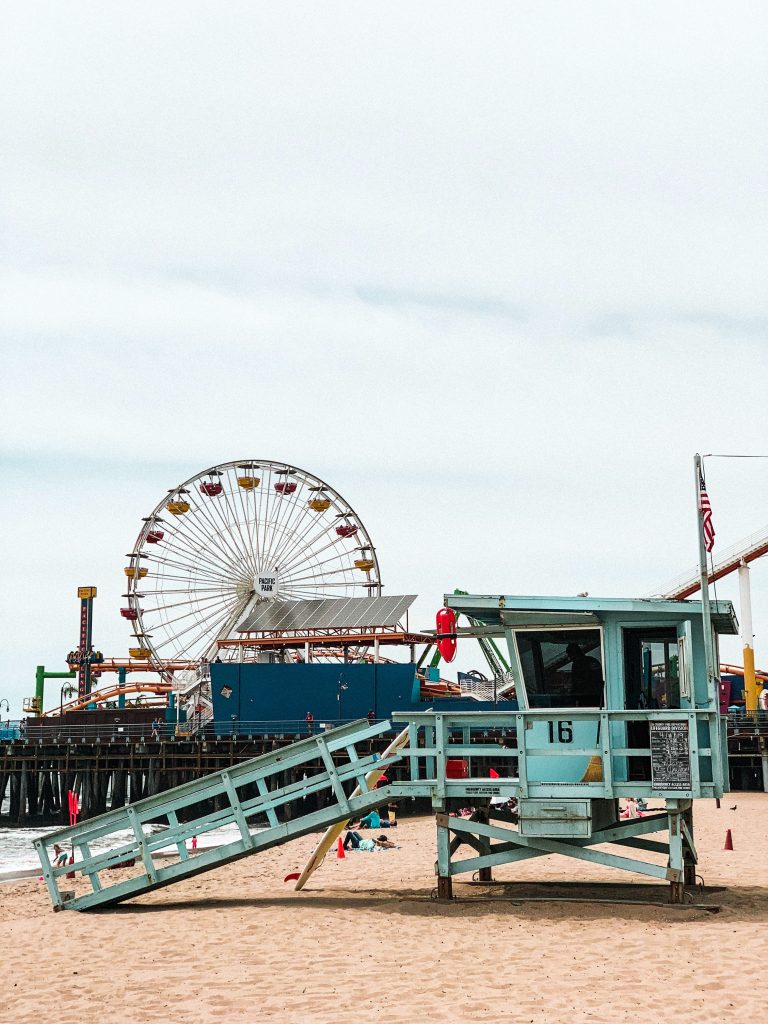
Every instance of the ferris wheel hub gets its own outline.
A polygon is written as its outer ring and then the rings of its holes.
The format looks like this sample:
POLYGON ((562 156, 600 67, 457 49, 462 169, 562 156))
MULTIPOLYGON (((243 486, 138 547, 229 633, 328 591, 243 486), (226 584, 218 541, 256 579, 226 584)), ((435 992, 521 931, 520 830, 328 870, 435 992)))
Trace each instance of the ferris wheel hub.
POLYGON ((258 596, 264 598, 277 598, 279 595, 279 575, 277 569, 268 569, 257 574, 254 578, 253 592, 258 596))

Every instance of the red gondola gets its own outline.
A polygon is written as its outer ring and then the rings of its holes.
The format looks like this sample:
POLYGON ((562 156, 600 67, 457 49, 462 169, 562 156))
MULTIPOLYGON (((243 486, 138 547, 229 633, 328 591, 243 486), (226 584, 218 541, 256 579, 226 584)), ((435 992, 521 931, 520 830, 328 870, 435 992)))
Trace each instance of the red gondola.
POLYGON ((199 485, 199 489, 204 495, 212 497, 220 495, 223 490, 223 485, 218 481, 205 481, 199 485))
POLYGON ((146 538, 146 542, 155 544, 159 542, 163 539, 164 535, 164 531, 157 529, 153 529, 147 532, 146 538))
POLYGON ((138 611, 135 609, 129 607, 127 608, 121 608, 120 613, 122 617, 130 621, 134 621, 138 619, 138 611))
POLYGON ((343 538, 349 538, 355 535, 358 531, 358 525, 347 523, 336 527, 336 534, 343 538))
POLYGON ((274 488, 276 492, 282 495, 293 494, 297 488, 297 483, 294 481, 282 481, 274 484, 274 488))

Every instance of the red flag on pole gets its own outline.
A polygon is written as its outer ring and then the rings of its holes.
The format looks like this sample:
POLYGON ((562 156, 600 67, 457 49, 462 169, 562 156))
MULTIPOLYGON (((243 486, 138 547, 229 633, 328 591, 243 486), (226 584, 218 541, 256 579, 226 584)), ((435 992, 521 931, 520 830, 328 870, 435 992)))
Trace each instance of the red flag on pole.
POLYGON ((69 824, 73 825, 77 823, 77 818, 79 813, 78 798, 76 794, 69 789, 68 794, 69 824))
POLYGON ((703 474, 700 469, 699 474, 699 509, 701 513, 701 523, 706 551, 711 552, 714 545, 715 531, 712 519, 712 513, 710 501, 706 489, 703 474))

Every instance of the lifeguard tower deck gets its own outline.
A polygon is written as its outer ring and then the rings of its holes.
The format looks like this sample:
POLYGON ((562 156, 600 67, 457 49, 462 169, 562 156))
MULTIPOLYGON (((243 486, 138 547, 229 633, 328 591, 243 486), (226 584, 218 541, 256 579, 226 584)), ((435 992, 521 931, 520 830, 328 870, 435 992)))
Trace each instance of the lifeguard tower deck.
MULTIPOLYGON (((324 828, 340 831, 351 818, 390 801, 411 796, 429 797, 436 816, 438 897, 451 898, 453 877, 471 871, 487 882, 494 867, 554 853, 647 875, 670 883, 670 901, 680 903, 695 880, 696 855, 692 808, 695 798, 722 796, 726 777, 725 731, 719 716, 716 680, 705 659, 706 623, 700 602, 573 598, 449 595, 445 603, 476 623, 458 635, 504 638, 507 645, 515 698, 477 704, 478 710, 451 709, 451 700, 440 701, 440 709, 392 711, 391 722, 353 722, 35 841, 55 909, 85 909, 112 904, 324 828), (186 841, 224 824, 236 825, 237 839, 191 857, 186 841), (356 745, 394 729, 404 730, 402 745, 383 760, 359 753, 356 745), (620 818, 619 798, 664 799, 664 809, 642 818, 620 818), (54 867, 50 855, 54 842, 78 850, 80 859, 70 866, 54 867), (60 892, 58 879, 72 871, 89 879, 90 892, 60 892), (326 806, 305 814, 303 797, 325 793, 326 806), (135 869, 130 878, 110 879, 107 869, 130 863, 135 869), (153 852, 170 845, 178 854, 162 866, 153 859, 153 852), (385 767, 388 784, 376 789, 370 780, 385 767), (472 806, 470 818, 451 815, 452 809, 472 806), (503 802, 513 796, 519 801, 516 815, 503 802)), ((736 633, 737 623, 729 601, 711 605, 711 626, 716 633, 736 633)))

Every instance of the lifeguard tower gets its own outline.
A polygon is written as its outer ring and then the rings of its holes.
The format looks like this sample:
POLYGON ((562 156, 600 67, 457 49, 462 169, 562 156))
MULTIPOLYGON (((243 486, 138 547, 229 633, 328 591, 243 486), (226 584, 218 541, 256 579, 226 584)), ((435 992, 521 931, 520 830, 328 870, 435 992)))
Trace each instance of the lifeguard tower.
POLYGON ((725 732, 720 720, 709 621, 715 634, 736 633, 737 625, 730 602, 711 603, 709 617, 699 602, 578 598, 446 595, 447 605, 473 622, 459 634, 506 640, 511 678, 496 701, 436 700, 430 710, 394 709, 390 721, 349 723, 34 841, 55 909, 83 909, 115 903, 324 828, 327 832, 301 879, 303 883, 350 819, 387 802, 413 796, 428 797, 437 816, 437 897, 451 899, 453 877, 475 871, 480 881, 490 881, 492 868, 553 853, 669 881, 671 902, 684 902, 686 886, 696 883, 692 800, 723 795, 726 763, 725 732), (227 823, 238 826, 236 839, 192 857, 185 842, 227 823), (648 816, 622 819, 618 800, 631 797, 665 802, 648 816), (90 878, 91 893, 60 892, 57 882, 68 871, 90 878), (50 851, 54 842, 70 845, 81 853, 74 865, 54 866, 50 851), (399 734, 380 758, 357 747, 399 728, 399 734), (171 844, 178 856, 162 866, 153 861, 153 852, 171 844), (134 864, 133 877, 109 882, 109 868, 134 864), (309 812, 303 800, 314 794, 325 794, 319 808, 309 812), (467 806, 474 808, 469 818, 450 813, 467 806), (506 803, 512 796, 518 800, 516 813, 506 803), (386 769, 386 785, 376 785, 386 769), (97 839, 107 850, 90 847, 97 839))
MULTIPOLYGON (((726 733, 720 719, 713 659, 707 657, 708 623, 701 603, 687 601, 446 595, 446 605, 477 624, 458 633, 506 640, 515 699, 498 702, 495 710, 393 714, 393 720, 408 722, 410 773, 404 788, 415 793, 430 791, 437 819, 439 897, 450 898, 453 876, 476 871, 481 880, 490 880, 493 867, 553 853, 669 880, 672 902, 682 902, 685 884, 694 885, 696 857, 691 802, 698 797, 722 797, 727 777, 726 733), (639 818, 620 818, 619 798, 664 801, 664 809, 639 818), (626 850, 667 854, 666 865, 624 855, 626 850), (450 815, 449 811, 471 802, 478 808, 470 819, 450 815), (506 796, 518 798, 517 822, 502 803, 506 796), (615 852, 595 848, 607 844, 624 849, 615 852), (666 832, 665 841, 646 837, 666 832)), ((720 601, 709 606, 713 635, 738 632, 731 602, 720 601)))

